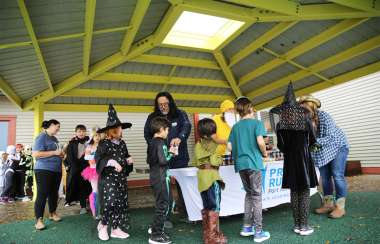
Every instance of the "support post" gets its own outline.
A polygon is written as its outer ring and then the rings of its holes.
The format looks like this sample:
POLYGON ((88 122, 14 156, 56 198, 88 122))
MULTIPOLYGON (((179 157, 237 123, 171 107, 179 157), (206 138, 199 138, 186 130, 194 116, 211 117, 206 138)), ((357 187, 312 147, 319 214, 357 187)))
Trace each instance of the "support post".
MULTIPOLYGON (((44 120, 44 102, 36 102, 34 106, 34 138, 36 138, 39 134, 43 132, 43 130, 41 127, 41 125, 44 120)), ((33 174, 33 201, 37 200, 36 199, 37 193, 37 187, 35 177, 33 174)), ((34 157, 34 164, 36 163, 36 159, 34 157)))

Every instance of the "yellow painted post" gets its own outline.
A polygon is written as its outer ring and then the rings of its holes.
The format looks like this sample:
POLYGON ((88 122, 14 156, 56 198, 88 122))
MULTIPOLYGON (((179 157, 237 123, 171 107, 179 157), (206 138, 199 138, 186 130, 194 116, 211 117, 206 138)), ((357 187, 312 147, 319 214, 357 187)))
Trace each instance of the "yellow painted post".
MULTIPOLYGON (((39 134, 43 132, 43 130, 41 127, 42 123, 44 119, 44 102, 36 102, 34 106, 34 138, 36 138, 39 134)), ((35 177, 33 174, 33 201, 37 200, 36 199, 37 193, 37 187, 35 179, 35 177)), ((36 161, 36 160, 34 157, 34 165, 36 161)))

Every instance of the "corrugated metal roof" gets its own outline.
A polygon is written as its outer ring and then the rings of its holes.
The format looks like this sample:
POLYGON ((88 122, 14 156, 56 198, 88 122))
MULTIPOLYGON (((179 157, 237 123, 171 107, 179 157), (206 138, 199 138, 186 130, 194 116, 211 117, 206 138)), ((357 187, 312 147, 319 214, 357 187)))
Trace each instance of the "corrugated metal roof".
MULTIPOLYGON (((25 2, 37 39, 84 33, 85 0, 60 1, 56 0, 37 0, 25 2)), ((0 75, 23 101, 27 100, 49 88, 33 45, 0 48, 0 75)), ((82 71, 83 55, 83 36, 59 41, 40 42, 39 45, 51 82, 53 86, 82 71)), ((292 59, 297 64, 308 67, 380 35, 380 17, 374 17, 302 54, 292 59)), ((265 48, 282 55, 344 20, 312 20, 300 21, 265 44, 265 48)), ((93 31, 129 26, 138 0, 97 0, 93 31)), ((17 1, 0 1, 0 45, 12 44, 31 41, 28 31, 17 1)), ((93 35, 90 56, 90 65, 96 64, 119 51, 127 30, 93 35)), ((222 52, 228 62, 232 57, 280 23, 281 22, 256 22, 224 47, 222 52)), ((154 33, 171 5, 167 0, 152 0, 134 37, 134 43, 154 33)), ((380 47, 323 70, 317 73, 329 79, 379 61, 380 57, 380 47)), ((89 80, 76 88, 133 91, 159 92, 164 88, 162 84, 89 80)), ((284 63, 240 86, 242 93, 246 94, 276 81, 301 69, 289 63, 284 63)), ((128 61, 109 70, 106 72, 162 76, 169 76, 175 65, 133 62, 128 61)), ((230 67, 236 80, 273 60, 278 58, 260 48, 230 67)), ((58 96, 47 102, 50 103, 107 104, 111 102, 126 105, 152 105, 154 101, 145 99, 130 99, 63 97, 58 96)), ((211 51, 207 52, 156 46, 144 54, 213 61, 217 61, 211 51)), ((227 81, 223 70, 192 67, 178 66, 171 77, 177 77, 227 81)), ((235 96, 233 89, 225 88, 207 87, 207 81, 204 86, 174 85, 169 82, 165 90, 173 93, 222 95, 235 96)), ((286 85, 252 99, 256 105, 284 95, 286 85)), ((323 81, 315 76, 309 76, 294 82, 295 89, 301 89, 323 81)), ((219 102, 189 101, 176 101, 180 106, 219 107, 219 102)), ((292 0, 301 4, 309 4, 332 3, 324 0, 292 0)), ((219 0, 220 4, 230 4, 242 6, 229 1, 219 0)))
POLYGON ((151 2, 146 13, 137 33, 133 41, 133 43, 134 43, 144 38, 153 34, 156 30, 161 21, 165 15, 167 11, 171 5, 168 1, 164 0, 151 0, 151 2))

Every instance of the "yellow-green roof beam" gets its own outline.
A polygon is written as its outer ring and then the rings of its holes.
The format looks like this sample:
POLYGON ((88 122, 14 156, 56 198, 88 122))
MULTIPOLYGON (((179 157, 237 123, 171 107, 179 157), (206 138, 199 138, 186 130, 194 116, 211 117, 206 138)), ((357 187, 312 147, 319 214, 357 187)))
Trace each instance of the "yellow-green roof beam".
POLYGON ((279 66, 286 62, 286 60, 290 60, 306 52, 327 41, 356 26, 368 20, 368 18, 364 18, 360 19, 347 19, 337 24, 323 32, 303 43, 282 55, 285 59, 275 59, 263 65, 240 78, 238 85, 242 85, 251 80, 279 66))
POLYGON ((154 64, 174 65, 190 67, 206 68, 211 69, 221 69, 216 61, 211 61, 196 59, 185 58, 175 57, 157 55, 143 54, 142 54, 130 60, 130 62, 155 63, 154 64))
MULTIPOLYGON (((82 37, 86 35, 86 33, 78 33, 80 34, 76 34, 61 36, 56 37, 41 39, 37 40, 38 43, 50 42, 55 41, 69 39, 82 37)), ((106 33, 120 31, 126 30, 131 28, 131 26, 125 26, 127 27, 123 27, 108 29, 96 31, 93 31, 93 35, 97 34, 101 34, 106 33)), ((25 42, 9 44, 0 45, 0 49, 10 48, 15 47, 31 45, 33 45, 33 42, 29 41, 31 42, 25 42)))
MULTIPOLYGON (((295 97, 299 97, 304 94, 308 94, 312 93, 332 87, 352 80, 357 79, 362 77, 380 71, 380 62, 375 63, 371 64, 355 70, 341 75, 336 77, 332 79, 334 83, 330 83, 324 81, 314 85, 295 91, 295 97)), ((256 110, 261 110, 269 107, 274 106, 283 102, 284 96, 282 96, 271 100, 254 106, 256 110)))
POLYGON ((228 68, 227 62, 224 56, 221 52, 216 52, 218 53, 214 53, 214 55, 220 66, 230 85, 236 97, 237 98, 242 96, 243 95, 240 89, 237 85, 236 80, 230 68, 229 66, 228 68))
POLYGON ((84 76, 83 72, 80 72, 65 80, 54 86, 55 92, 54 94, 48 89, 26 100, 22 104, 23 111, 28 111, 33 108, 34 104, 33 101, 42 101, 46 102, 55 97, 99 75, 127 61, 132 58, 145 52, 153 48, 152 44, 154 39, 153 35, 143 39, 146 44, 137 46, 137 44, 132 45, 127 56, 124 57, 120 52, 116 53, 105 59, 93 65, 89 68, 89 72, 88 76, 84 76))
MULTIPOLYGON (((288 84, 290 80, 294 82, 295 81, 299 80, 323 70, 345 61, 359 55, 374 49, 380 46, 380 35, 373 38, 348 49, 344 51, 315 64, 308 67, 309 72, 305 70, 301 70, 269 84, 247 94, 246 96, 251 99, 254 98, 288 84)), ((329 83, 334 82, 334 79, 330 79, 329 83)))
POLYGON ((230 0, 230 2, 241 4, 247 6, 263 9, 267 11, 272 11, 288 15, 299 15, 299 14, 301 10, 301 4, 292 1, 286 0, 234 0, 230 0))
MULTIPOLYGON (((63 111, 86 112, 107 112, 110 105, 98 105, 76 104, 44 104, 44 111, 63 111)), ((129 113, 150 113, 154 111, 154 106, 132 106, 114 105, 115 110, 120 113, 122 112, 129 113)), ((215 114, 220 113, 220 108, 198 107, 178 107, 183 110, 187 113, 198 113, 215 114)))
POLYGON ((21 107, 22 101, 9 85, 6 83, 4 79, 0 76, 0 91, 12 102, 19 108, 21 109, 21 107))
MULTIPOLYGON (((73 89, 61 94, 61 96, 80 97, 117 98, 142 99, 150 99, 154 100, 158 92, 147 92, 131 91, 109 90, 87 89, 73 89)), ((233 96, 217 95, 195 94, 171 93, 171 94, 175 100, 198 101, 218 101, 216 102, 227 100, 232 100, 237 99, 233 96)))
MULTIPOLYGON (((151 1, 149 0, 138 0, 133 15, 129 24, 132 28, 126 32, 124 39, 121 46, 120 50, 123 56, 127 55, 134 39, 143 19, 151 1)), ((139 45, 148 45, 148 43, 140 42, 142 43, 136 44, 139 45)))
MULTIPOLYGON (((169 82, 173 75, 177 67, 177 65, 174 65, 171 71, 171 72, 168 77, 167 81, 169 82)), ((165 84, 161 91, 161 92, 165 91, 166 88, 168 84, 165 84)))
POLYGON ((269 10, 268 13, 264 10, 255 8, 256 9, 252 9, 250 15, 259 18, 259 22, 268 22, 291 21, 319 20, 330 19, 339 19, 362 18, 379 17, 379 12, 365 12, 338 4, 331 3, 329 4, 318 4, 302 5, 302 10, 299 15, 296 16, 286 15, 278 13, 273 13, 269 10))
POLYGON ((85 76, 88 76, 89 65, 91 46, 93 31, 93 29, 95 13, 96 4, 96 0, 86 0, 85 18, 84 33, 87 33, 84 37, 83 44, 83 63, 82 68, 85 76))
MULTIPOLYGON (((115 73, 105 72, 91 79, 93 80, 101 80, 112 81, 127 82, 146 83, 163 84, 167 84, 169 77, 167 76, 143 75, 137 74, 115 73)), ((220 80, 202 79, 190 78, 174 77, 170 77, 170 84, 177 85, 197 86, 210 87, 231 88, 227 81, 220 80)))
POLYGON ((47 82, 50 90, 54 94, 54 90, 48 73, 43 58, 41 51, 39 47, 35 33, 25 4, 23 0, 17 0, 21 11, 28 30, 30 36, 40 63, 42 69, 47 82))
POLYGON ((270 30, 256 40, 240 51, 232 57, 230 58, 229 62, 229 67, 230 67, 238 62, 259 48, 291 27, 297 23, 299 22, 297 21, 285 21, 287 22, 282 22, 280 23, 270 30))
MULTIPOLYGON (((283 59, 289 63, 299 68, 300 69, 304 70, 308 72, 311 70, 295 62, 290 60, 286 60, 286 58, 279 54, 267 48, 263 47, 262 48, 262 49, 271 54, 279 58, 283 59)), ((314 73, 312 74, 322 79, 331 83, 333 83, 332 81, 324 77, 323 76, 316 73, 314 73)))
POLYGON ((379 0, 329 0, 329 1, 352 8, 367 12, 372 12, 372 11, 376 12, 380 11, 379 6, 379 0))

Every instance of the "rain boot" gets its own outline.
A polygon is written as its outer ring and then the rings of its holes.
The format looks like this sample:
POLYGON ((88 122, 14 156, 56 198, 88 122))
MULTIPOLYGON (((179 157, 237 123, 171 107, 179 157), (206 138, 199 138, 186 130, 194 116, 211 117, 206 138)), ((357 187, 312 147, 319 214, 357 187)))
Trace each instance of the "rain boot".
POLYGON ((43 223, 42 218, 41 216, 39 219, 37 219, 35 226, 36 230, 42 230, 46 228, 43 223))
POLYGON ((203 209, 201 210, 202 216, 203 233, 202 241, 207 244, 208 242, 207 234, 208 232, 208 228, 207 230, 208 224, 208 210, 203 209), (207 239, 207 243, 206 241, 207 239))
POLYGON ((208 211, 208 243, 211 244, 223 244, 227 242, 227 237, 219 236, 222 235, 224 234, 220 232, 219 234, 217 231, 217 227, 219 216, 219 212, 215 211, 208 211))
POLYGON ((321 208, 319 209, 314 210, 314 213, 319 214, 329 213, 333 211, 334 209, 334 197, 331 195, 325 195, 323 199, 323 204, 321 208))
POLYGON ((329 215, 330 218, 334 218, 335 219, 340 218, 346 215, 345 208, 345 198, 344 197, 337 199, 335 202, 335 208, 333 212, 329 215))

